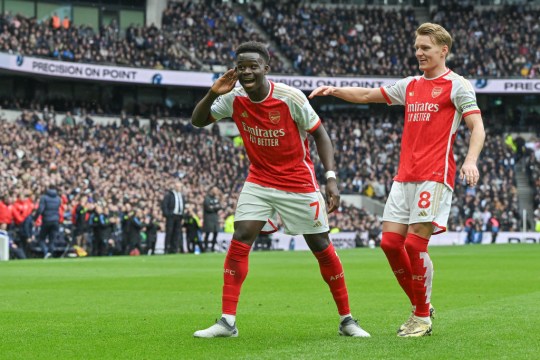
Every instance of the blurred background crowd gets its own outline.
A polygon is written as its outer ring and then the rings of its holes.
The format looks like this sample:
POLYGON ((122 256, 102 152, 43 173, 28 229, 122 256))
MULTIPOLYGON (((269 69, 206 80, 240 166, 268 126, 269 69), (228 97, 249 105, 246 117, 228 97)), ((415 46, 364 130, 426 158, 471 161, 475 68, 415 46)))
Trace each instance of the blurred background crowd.
MULTIPOLYGON (((52 184, 62 199, 62 220, 80 245, 92 253, 90 245, 103 224, 95 221, 94 217, 104 217, 107 229, 107 246, 93 254, 127 254, 136 248, 141 252, 152 252, 158 231, 166 231, 162 203, 167 190, 173 189, 175 181, 180 180, 186 205, 183 224, 196 224, 196 240, 202 240, 205 198, 215 186, 219 229, 225 229, 227 218, 234 214, 234 207, 249 166, 242 143, 235 138, 220 135, 218 125, 208 129, 198 129, 183 121, 163 121, 159 119, 142 124, 125 115, 123 121, 109 125, 94 124, 89 115, 85 118, 43 110, 39 111, 23 111, 16 122, 0 121, 0 150, 4 159, 0 165, 2 202, 12 210, 10 225, 20 246, 28 248, 28 240, 38 247, 40 219, 36 214, 40 198, 52 184), (188 217, 196 217, 195 223, 188 217)), ((399 148, 403 120, 401 115, 388 115, 321 112, 324 124, 335 146, 338 175, 342 194, 364 195, 382 202, 386 200, 399 160, 399 148)), ((519 155, 507 145, 502 135, 490 132, 488 127, 487 141, 478 166, 482 175, 479 186, 472 188, 457 181, 449 223, 449 231, 462 231, 473 222, 487 232, 492 218, 499 222, 501 231, 517 231, 520 227, 515 174, 516 160, 527 164, 531 180, 538 190, 539 150, 527 150, 519 155)), ((341 207, 328 218, 333 230, 357 232, 363 240, 377 239, 382 228, 378 217, 350 204, 342 203, 341 207)), ((455 145, 456 163, 461 164, 466 154, 468 130, 461 126, 455 145)), ((324 171, 312 144, 311 149, 318 179, 324 193, 324 171)), ((540 194, 536 193, 535 204, 539 209, 540 194)), ((175 252, 188 250, 178 247, 169 251, 175 252)), ((199 246, 204 252, 206 243, 199 246)))
MULTIPOLYGON (((116 111, 105 102, 76 101, 64 98, 48 102, 10 95, 1 98, 3 108, 22 111, 14 123, 0 118, 0 149, 3 159, 0 165, 0 221, 12 235, 11 248, 16 256, 58 256, 67 243, 76 246, 81 255, 109 255, 154 253, 158 233, 167 232, 171 214, 163 207, 169 192, 178 188, 183 197, 181 209, 177 208, 189 247, 167 237, 165 252, 215 251, 215 230, 231 232, 234 206, 250 165, 240 139, 222 134, 218 126, 207 129, 194 129, 189 122, 192 106, 178 105, 174 112, 162 104, 137 104, 131 113, 116 111), (46 247, 50 222, 57 222, 58 249, 46 247), (94 119, 105 114, 119 121, 107 125, 94 119), (59 201, 58 218, 45 209, 59 201)), ((162 13, 162 26, 127 26, 123 31, 115 20, 96 28, 53 15, 48 21, 7 12, 0 16, 0 52, 66 61, 188 71, 222 71, 233 65, 235 48, 246 40, 270 41, 271 73, 322 76, 406 76, 417 73, 417 61, 409 39, 419 22, 412 8, 399 7, 317 5, 296 0, 284 1, 264 1, 248 4, 193 1, 170 1, 162 13)), ((447 62, 450 68, 463 76, 537 78, 540 67, 540 11, 522 4, 479 9, 457 1, 445 1, 428 12, 429 20, 443 24, 454 36, 454 48, 447 62)), ((521 225, 515 167, 524 167, 533 191, 534 226, 540 223, 540 142, 510 139, 500 126, 487 126, 487 140, 479 164, 482 180, 474 189, 457 181, 448 229, 472 234, 487 231, 518 231, 521 225)), ((342 195, 363 195, 383 204, 387 197, 398 165, 403 116, 400 112, 370 110, 330 109, 321 106, 318 111, 335 146, 338 177, 342 195)), ((333 231, 357 232, 359 246, 379 239, 382 224, 375 214, 344 201, 336 212, 328 216, 333 231)), ((466 156, 468 131, 461 125, 454 148, 457 166, 466 156)), ((318 179, 324 193, 324 172, 312 143, 311 149, 318 179)), ((505 115, 485 108, 485 121, 505 115)), ((540 120, 532 114, 527 121, 534 125, 540 120)))
MULTIPOLYGON (((162 26, 130 26, 123 32, 115 21, 95 29, 83 24, 75 24, 68 21, 50 22, 8 13, 0 17, 0 48, 3 52, 45 57, 69 61, 177 70, 211 70, 213 66, 230 67, 233 61, 233 51, 242 41, 272 39, 275 45, 268 48, 274 56, 270 66, 273 73, 295 73, 303 75, 348 75, 407 76, 418 71, 413 49, 409 45, 409 36, 419 24, 412 8, 395 9, 361 6, 325 6, 292 0, 287 2, 265 1, 256 4, 213 3, 211 7, 203 2, 187 1, 169 3, 162 15, 162 26)), ((429 19, 446 27, 454 36, 453 54, 448 58, 448 66, 459 74, 477 77, 486 76, 536 78, 540 69, 539 24, 540 11, 523 5, 513 5, 478 10, 467 2, 450 1, 438 6, 429 15, 429 19)))

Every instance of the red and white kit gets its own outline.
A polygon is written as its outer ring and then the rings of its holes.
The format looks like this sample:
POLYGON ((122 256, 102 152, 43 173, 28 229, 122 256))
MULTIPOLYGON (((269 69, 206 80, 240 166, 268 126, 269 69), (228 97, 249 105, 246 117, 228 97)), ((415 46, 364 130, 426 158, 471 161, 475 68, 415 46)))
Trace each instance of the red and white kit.
POLYGON ((476 100, 475 93, 469 81, 449 70, 435 79, 428 79, 422 76, 409 77, 401 80, 390 86, 381 87, 381 92, 389 105, 405 105, 405 119, 398 172, 394 179, 396 187, 401 183, 426 183, 424 189, 409 189, 415 193, 403 194, 404 188, 397 190, 392 189, 389 200, 394 196, 401 197, 394 202, 401 205, 406 200, 409 204, 410 213, 396 214, 400 209, 393 209, 391 200, 387 205, 388 210, 383 217, 384 220, 408 224, 418 222, 432 221, 439 229, 444 231, 451 202, 451 193, 455 184, 456 168, 453 151, 456 133, 462 118, 475 113, 480 113, 476 100), (447 189, 434 191, 436 187, 434 183, 446 184, 447 189), (436 202, 437 209, 426 206, 436 202))
POLYGON ((401 155, 398 172, 394 180, 405 182, 434 181, 443 183, 453 189, 455 180, 456 166, 453 154, 453 145, 458 127, 462 118, 474 113, 480 113, 473 88, 469 81, 449 70, 445 74, 433 79, 427 79, 422 76, 410 77, 400 80, 393 85, 380 88, 389 105, 405 105, 405 121, 401 147, 401 155))
POLYGON ((319 118, 302 92, 285 84, 270 82, 270 90, 268 96, 260 102, 252 102, 241 86, 215 100, 211 108, 211 115, 213 119, 233 118, 243 139, 247 154, 251 163, 246 181, 260 186, 245 187, 239 198, 236 211, 235 220, 260 220, 265 221, 277 211, 281 215, 287 232, 299 234, 320 233, 328 231, 328 223, 324 204, 320 195, 313 164, 311 160, 307 136, 321 125, 319 118), (291 212, 284 209, 293 207, 292 201, 295 209, 299 205, 306 211, 291 212), (278 192, 264 191, 264 188, 275 188, 278 192))
POLYGON ((243 139, 251 164, 248 177, 245 181, 285 191, 306 193, 318 190, 313 164, 310 158, 307 133, 315 131, 320 124, 320 119, 301 91, 280 83, 270 82, 270 90, 268 96, 260 102, 251 101, 244 90, 240 87, 216 99, 211 108, 211 116, 217 120, 224 118, 232 118, 236 124, 243 139))

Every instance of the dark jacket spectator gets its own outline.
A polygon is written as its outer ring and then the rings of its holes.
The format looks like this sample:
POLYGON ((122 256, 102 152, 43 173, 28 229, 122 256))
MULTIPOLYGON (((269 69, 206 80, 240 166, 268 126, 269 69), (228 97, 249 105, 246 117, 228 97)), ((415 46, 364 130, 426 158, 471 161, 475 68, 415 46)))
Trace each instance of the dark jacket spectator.
POLYGON ((35 216, 36 220, 41 214, 43 223, 58 223, 60 218, 59 211, 61 204, 61 199, 57 192, 55 188, 49 188, 43 196, 41 197, 38 209, 35 216))
POLYGON ((55 241, 57 240, 59 229, 59 221, 60 217, 59 213, 61 204, 61 199, 56 190, 51 186, 40 199, 39 207, 35 215, 36 220, 41 214, 42 218, 42 224, 38 238, 40 246, 45 258, 51 257, 54 253, 55 245, 55 241))
POLYGON ((204 203, 203 230, 206 233, 219 231, 219 218, 218 213, 222 207, 218 198, 219 192, 218 187, 212 187, 209 193, 205 198, 204 203))

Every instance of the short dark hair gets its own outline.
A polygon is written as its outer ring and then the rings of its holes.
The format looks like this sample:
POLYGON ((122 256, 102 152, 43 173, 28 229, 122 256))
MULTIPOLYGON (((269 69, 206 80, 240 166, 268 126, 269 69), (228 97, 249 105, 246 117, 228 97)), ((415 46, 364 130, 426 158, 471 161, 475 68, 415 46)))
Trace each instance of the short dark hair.
POLYGON ((264 60, 266 64, 268 64, 270 59, 270 55, 267 49, 265 44, 259 42, 253 41, 248 41, 250 42, 245 42, 239 45, 235 51, 237 56, 242 53, 246 53, 251 52, 260 54, 260 55, 264 60))

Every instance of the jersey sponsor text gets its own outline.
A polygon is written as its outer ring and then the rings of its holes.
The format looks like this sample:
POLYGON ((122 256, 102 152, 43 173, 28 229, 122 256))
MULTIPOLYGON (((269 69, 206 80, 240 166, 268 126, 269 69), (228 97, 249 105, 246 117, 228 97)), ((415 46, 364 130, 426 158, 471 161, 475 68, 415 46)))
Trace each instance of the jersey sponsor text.
POLYGON ((251 127, 244 122, 242 122, 242 126, 243 130, 249 133, 249 139, 251 142, 260 146, 279 146, 279 137, 285 137, 285 129, 262 129, 257 126, 251 127))

